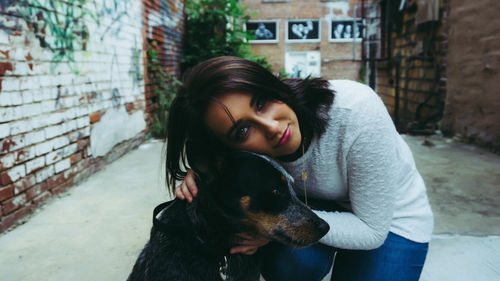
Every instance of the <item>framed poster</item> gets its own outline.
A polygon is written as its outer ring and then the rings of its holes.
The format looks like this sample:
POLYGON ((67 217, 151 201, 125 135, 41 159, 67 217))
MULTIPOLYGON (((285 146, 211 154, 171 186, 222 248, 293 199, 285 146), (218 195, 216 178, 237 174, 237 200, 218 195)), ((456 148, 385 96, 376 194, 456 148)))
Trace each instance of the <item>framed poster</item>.
POLYGON ((321 55, 320 51, 294 51, 290 52, 285 52, 285 72, 289 74, 292 78, 305 78, 310 75, 312 77, 320 77, 321 73, 321 55))
POLYGON ((246 29, 250 34, 254 35, 255 39, 248 42, 253 43, 276 43, 279 41, 278 28, 278 20, 256 20, 254 21, 248 21, 246 24, 246 29))
POLYGON ((299 43, 308 42, 319 42, 321 34, 320 27, 320 20, 306 19, 304 20, 288 20, 286 27, 286 42, 295 42, 299 43))
POLYGON ((330 26, 330 35, 329 42, 344 42, 361 41, 364 34, 364 30, 363 25, 361 19, 348 19, 344 20, 332 20, 330 26))

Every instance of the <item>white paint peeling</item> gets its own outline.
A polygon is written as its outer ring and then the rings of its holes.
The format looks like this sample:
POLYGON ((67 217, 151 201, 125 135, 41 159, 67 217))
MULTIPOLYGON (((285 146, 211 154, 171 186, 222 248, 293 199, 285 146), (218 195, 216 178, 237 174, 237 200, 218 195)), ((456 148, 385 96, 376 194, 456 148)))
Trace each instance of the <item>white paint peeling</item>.
POLYGON ((144 119, 144 114, 141 110, 131 115, 127 113, 124 107, 108 109, 105 115, 101 117, 100 121, 94 124, 90 134, 90 144, 92 155, 95 157, 106 155, 115 145, 125 140, 133 138, 146 128, 146 123, 144 119))

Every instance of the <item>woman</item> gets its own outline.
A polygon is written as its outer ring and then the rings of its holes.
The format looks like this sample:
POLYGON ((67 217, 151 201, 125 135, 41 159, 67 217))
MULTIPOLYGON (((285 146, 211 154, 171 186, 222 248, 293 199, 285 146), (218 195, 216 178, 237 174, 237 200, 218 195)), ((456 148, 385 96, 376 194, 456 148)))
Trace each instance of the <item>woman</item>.
POLYGON ((201 63, 186 75, 184 84, 172 106, 168 124, 167 175, 169 187, 174 190, 177 197, 191 201, 197 191, 193 171, 183 172, 179 162, 195 165, 199 161, 211 164, 221 152, 232 149, 248 150, 268 155, 278 160, 295 179, 294 189, 330 226, 330 231, 315 245, 302 249, 294 249, 279 244, 256 240, 243 233, 240 238, 241 244, 231 249, 231 253, 253 254, 258 250, 265 260, 262 274, 267 281, 280 280, 320 280, 329 272, 336 254, 332 275, 332 280, 418 280, 424 263, 433 226, 433 218, 426 194, 424 183, 415 166, 411 152, 396 130, 382 101, 369 87, 350 81, 328 81, 320 79, 279 79, 256 63, 234 57, 219 57, 201 63), (189 161, 191 157, 196 157, 196 161, 189 161))

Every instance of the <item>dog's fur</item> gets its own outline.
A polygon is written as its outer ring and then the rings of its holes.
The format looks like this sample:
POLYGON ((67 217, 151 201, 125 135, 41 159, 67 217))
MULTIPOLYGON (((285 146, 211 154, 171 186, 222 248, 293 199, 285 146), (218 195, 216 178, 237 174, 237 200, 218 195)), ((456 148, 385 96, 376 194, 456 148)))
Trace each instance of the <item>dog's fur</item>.
POLYGON ((328 224, 317 216, 296 197, 292 189, 290 176, 275 162, 267 157, 247 152, 238 152, 228 155, 218 166, 219 174, 209 182, 197 182, 199 192, 191 204, 178 199, 173 200, 161 213, 151 232, 150 240, 140 254, 128 279, 130 281, 174 280, 191 281, 202 281, 222 280, 218 270, 224 257, 227 257, 227 280, 258 280, 260 274, 259 270, 258 255, 229 254, 229 249, 237 244, 235 238, 237 233, 248 233, 256 237, 264 238, 296 247, 305 247, 318 241, 329 229, 328 224))

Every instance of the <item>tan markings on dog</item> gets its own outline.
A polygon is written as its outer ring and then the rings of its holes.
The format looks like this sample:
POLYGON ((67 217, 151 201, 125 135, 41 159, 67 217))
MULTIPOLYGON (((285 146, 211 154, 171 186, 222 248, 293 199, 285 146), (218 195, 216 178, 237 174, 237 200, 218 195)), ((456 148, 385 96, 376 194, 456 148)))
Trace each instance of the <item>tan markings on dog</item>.
POLYGON ((285 175, 281 175, 281 180, 285 183, 287 183, 287 179, 286 179, 285 175))
POLYGON ((299 222, 295 222, 293 227, 290 223, 286 217, 281 215, 274 215, 263 213, 257 213, 246 211, 247 218, 246 220, 253 225, 261 235, 268 236, 268 235, 273 236, 273 232, 278 229, 285 232, 291 238, 297 241, 302 241, 308 243, 310 243, 319 239, 319 234, 315 230, 315 226, 310 222, 305 219, 300 220, 299 222))
POLYGON ((274 215, 263 213, 246 212, 248 219, 252 221, 257 224, 267 232, 274 228, 278 226, 282 227, 286 225, 287 225, 286 220, 283 216, 279 215, 274 215))
POLYGON ((304 218, 299 221, 294 223, 294 226, 291 225, 286 216, 269 214, 261 212, 253 212, 249 210, 251 200, 250 196, 245 196, 240 199, 240 204, 247 217, 243 219, 248 225, 252 225, 255 232, 255 234, 263 235, 263 237, 270 237, 276 229, 280 229, 286 233, 292 239, 300 241, 311 242, 319 239, 318 233, 314 232, 315 227, 312 223, 304 218))
POLYGON ((241 198, 240 199, 240 204, 243 210, 248 210, 250 203, 250 196, 245 196, 241 198))

